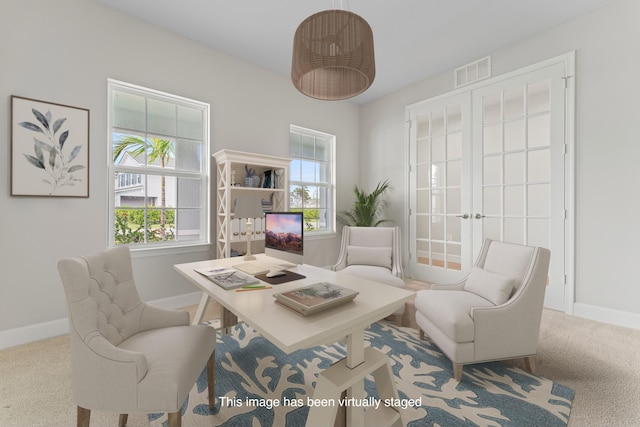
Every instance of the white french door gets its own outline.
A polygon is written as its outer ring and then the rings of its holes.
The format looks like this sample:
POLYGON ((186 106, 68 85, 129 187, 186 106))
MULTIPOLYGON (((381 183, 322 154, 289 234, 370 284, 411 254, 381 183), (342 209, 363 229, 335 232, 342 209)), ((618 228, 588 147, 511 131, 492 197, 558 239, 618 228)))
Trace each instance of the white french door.
POLYGON ((412 111, 410 133, 410 183, 411 207, 410 270, 413 277, 434 282, 452 282, 462 279, 471 266, 471 222, 469 218, 471 198, 471 146, 470 93, 465 93, 425 103, 412 111))
POLYGON ((565 169, 566 163, 565 124, 565 67, 563 63, 557 63, 513 77, 488 84, 466 92, 442 97, 412 106, 409 110, 410 188, 410 239, 409 270, 413 277, 430 282, 451 283, 458 281, 468 273, 484 238, 550 248, 552 256, 545 302, 546 307, 564 310, 566 248, 565 169))

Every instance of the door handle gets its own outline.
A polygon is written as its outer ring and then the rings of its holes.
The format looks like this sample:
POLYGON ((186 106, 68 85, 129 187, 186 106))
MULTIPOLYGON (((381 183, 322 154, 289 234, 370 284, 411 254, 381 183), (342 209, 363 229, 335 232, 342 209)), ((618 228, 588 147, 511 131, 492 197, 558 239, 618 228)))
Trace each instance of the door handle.
POLYGON ((457 215, 455 216, 463 219, 467 219, 471 216, 470 215, 466 213, 462 215, 457 215))
POLYGON ((486 216, 479 214, 481 213, 476 213, 474 216, 475 219, 480 219, 485 217, 486 216))

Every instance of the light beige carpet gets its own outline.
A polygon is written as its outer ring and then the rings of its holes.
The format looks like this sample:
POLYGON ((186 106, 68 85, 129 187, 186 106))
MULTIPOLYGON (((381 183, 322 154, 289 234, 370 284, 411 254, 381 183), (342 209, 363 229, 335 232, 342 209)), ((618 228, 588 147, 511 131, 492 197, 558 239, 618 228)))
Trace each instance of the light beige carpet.
MULTIPOLYGON (((573 388, 575 395, 569 422, 570 427, 609 426, 639 426, 640 419, 640 331, 591 321, 551 311, 545 310, 540 334, 538 358, 538 375, 573 388)), ((75 426, 75 409, 70 390, 69 345, 68 335, 0 351, 0 426, 75 426)), ((93 412, 91 426, 117 425, 117 414, 93 412)), ((148 417, 144 414, 131 414, 128 426, 149 426, 148 417)), ((209 318, 217 314, 208 313, 209 318)))

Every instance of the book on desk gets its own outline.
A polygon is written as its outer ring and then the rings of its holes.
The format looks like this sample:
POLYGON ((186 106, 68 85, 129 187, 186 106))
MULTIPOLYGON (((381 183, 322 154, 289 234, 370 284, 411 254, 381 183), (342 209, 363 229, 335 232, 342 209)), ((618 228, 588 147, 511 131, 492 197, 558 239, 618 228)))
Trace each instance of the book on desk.
POLYGON ((285 292, 274 294, 275 302, 303 316, 309 315, 352 301, 359 293, 356 291, 349 289, 327 282, 319 282, 314 284, 285 292))
POLYGON ((206 268, 202 269, 196 269, 195 271, 201 274, 214 283, 227 290, 234 289, 249 285, 261 283, 258 279, 252 276, 232 268, 206 268))

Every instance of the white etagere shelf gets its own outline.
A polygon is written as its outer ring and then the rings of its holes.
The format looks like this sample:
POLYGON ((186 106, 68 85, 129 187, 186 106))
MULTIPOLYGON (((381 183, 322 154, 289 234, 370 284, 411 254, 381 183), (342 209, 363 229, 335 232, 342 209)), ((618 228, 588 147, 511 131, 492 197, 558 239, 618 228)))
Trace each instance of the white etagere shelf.
MULTIPOLYGON (((221 150, 212 155, 216 163, 216 201, 217 205, 216 214, 217 237, 216 252, 218 258, 226 258, 232 256, 232 249, 241 254, 245 253, 247 237, 245 231, 245 220, 234 218, 233 212, 235 199, 241 195, 250 195, 261 198, 263 202, 263 211, 289 211, 288 187, 290 159, 272 156, 229 150, 221 150), (247 169, 253 170, 258 178, 245 180, 247 169)), ((253 222, 254 231, 250 239, 256 241, 263 242, 264 218, 255 218, 253 222)), ((259 253, 263 251, 263 247, 252 243, 252 253, 259 253)))

